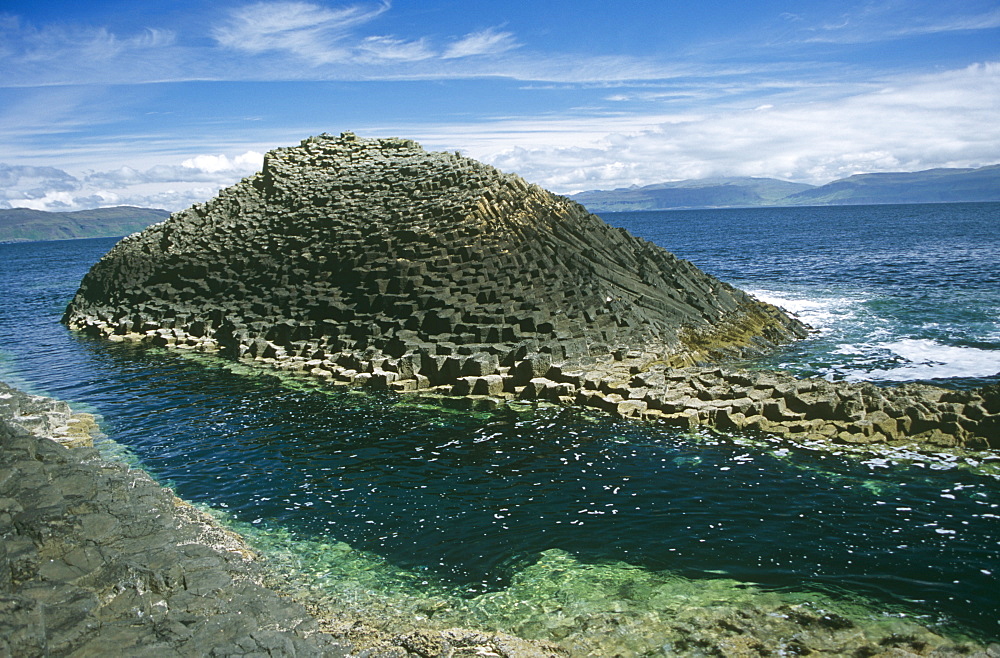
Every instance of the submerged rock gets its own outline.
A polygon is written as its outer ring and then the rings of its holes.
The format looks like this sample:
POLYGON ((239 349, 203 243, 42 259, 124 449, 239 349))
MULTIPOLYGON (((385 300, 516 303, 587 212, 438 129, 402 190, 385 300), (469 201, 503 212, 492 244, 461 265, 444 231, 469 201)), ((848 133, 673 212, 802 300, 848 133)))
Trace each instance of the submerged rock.
POLYGON ((511 391, 558 364, 637 349, 653 360, 685 365, 727 355, 751 354, 805 334, 805 326, 780 311, 704 273, 661 248, 608 225, 576 203, 458 154, 427 152, 409 139, 361 139, 347 132, 339 137, 324 135, 266 154, 263 171, 221 192, 217 197, 122 241, 89 272, 63 318, 69 325, 98 334, 144 340, 155 344, 221 351, 235 357, 282 362, 297 371, 332 380, 405 390, 457 384, 462 377, 481 378, 460 384, 459 394, 511 391))

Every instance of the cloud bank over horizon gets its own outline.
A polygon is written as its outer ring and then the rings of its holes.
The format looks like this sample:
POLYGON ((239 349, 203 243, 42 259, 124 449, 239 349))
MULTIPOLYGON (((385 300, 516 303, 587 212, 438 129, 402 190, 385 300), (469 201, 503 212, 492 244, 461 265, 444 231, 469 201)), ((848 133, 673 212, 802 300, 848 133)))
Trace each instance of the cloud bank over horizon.
POLYGON ((25 208, 50 211, 66 211, 115 206, 133 206, 179 210, 212 197, 220 190, 261 169, 264 154, 249 151, 232 158, 225 155, 201 155, 185 160, 178 165, 155 165, 143 171, 124 166, 115 170, 91 172, 79 177, 56 167, 37 167, 0 164, 0 208, 25 208))
POLYGON ((135 205, 179 210, 260 169, 263 152, 323 132, 414 138, 430 150, 457 150, 560 193, 717 176, 758 176, 817 184, 858 173, 981 166, 1000 162, 1000 10, 990 0, 961 0, 943 7, 928 0, 841 3, 836 9, 778 2, 764 10, 725 0, 703 7, 610 8, 597 0, 497 3, 471 2, 460 13, 449 3, 265 1, 242 4, 193 0, 181 10, 139 0, 127 12, 101 0, 83 7, 59 0, 44 7, 14 0, 0 14, 0 207, 70 210, 113 205, 135 205))

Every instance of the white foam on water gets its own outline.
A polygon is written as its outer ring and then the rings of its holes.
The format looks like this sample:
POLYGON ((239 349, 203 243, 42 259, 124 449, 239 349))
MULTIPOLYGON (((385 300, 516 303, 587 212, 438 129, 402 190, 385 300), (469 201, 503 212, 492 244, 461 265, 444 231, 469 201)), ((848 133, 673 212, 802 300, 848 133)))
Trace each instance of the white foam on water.
POLYGON ((766 290, 753 290, 748 292, 757 299, 783 309, 793 315, 806 324, 822 332, 831 328, 835 325, 855 317, 855 308, 866 300, 862 298, 839 297, 819 298, 812 297, 806 298, 795 298, 782 293, 766 290))
POLYGON ((848 379, 857 380, 913 381, 925 379, 970 378, 991 377, 1000 373, 1000 350, 989 350, 977 348, 945 345, 929 339, 905 339, 873 346, 889 351, 907 362, 897 367, 874 370, 861 374, 854 374, 848 379))
POLYGON ((810 371, 832 380, 901 382, 936 379, 971 378, 990 378, 1000 375, 1000 349, 952 346, 929 338, 904 338, 900 336, 915 331, 932 331, 939 334, 943 331, 938 323, 928 322, 916 327, 901 326, 900 318, 879 316, 868 304, 872 300, 860 291, 843 292, 830 290, 826 292, 788 290, 761 289, 748 291, 756 298, 784 309, 814 329, 817 340, 804 344, 811 352, 793 356, 791 362, 779 364, 782 368, 794 371, 804 365, 810 371))

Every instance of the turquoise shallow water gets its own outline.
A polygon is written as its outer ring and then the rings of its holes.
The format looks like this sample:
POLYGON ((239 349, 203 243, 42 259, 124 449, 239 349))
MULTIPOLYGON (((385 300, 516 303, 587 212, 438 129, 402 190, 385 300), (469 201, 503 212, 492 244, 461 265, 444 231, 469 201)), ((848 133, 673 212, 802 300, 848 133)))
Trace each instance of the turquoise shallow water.
MULTIPOLYGON (((220 362, 102 342, 70 334, 56 321, 83 274, 114 242, 94 240, 0 246, 0 378, 34 391, 59 397, 102 414, 105 432, 130 449, 154 475, 174 485, 181 496, 225 512, 249 530, 295 542, 330 574, 358 573, 357 563, 338 556, 340 568, 323 561, 346 545, 389 569, 374 579, 387 591, 416 585, 476 601, 476 615, 502 613, 481 602, 522 582, 542 564, 623 565, 696 583, 748 583, 771 591, 819 591, 836 599, 874 601, 877 606, 989 638, 999 637, 997 571, 1000 566, 1000 489, 994 459, 911 453, 836 454, 744 436, 687 433, 568 409, 507 409, 491 414, 457 413, 390 397, 289 388, 271 377, 235 372, 220 362)), ((926 221, 933 237, 949 207, 813 209, 621 214, 607 217, 663 244, 727 280, 798 305, 822 332, 773 359, 801 372, 885 381, 931 376, 951 387, 994 382, 998 327, 997 245, 982 237, 996 221, 997 203, 952 207, 968 225, 967 235, 933 252, 920 240, 895 240, 897 253, 912 253, 894 278, 887 241, 858 237, 876 221, 897 222, 882 235, 902 234, 898 221, 926 221), (818 228, 804 227, 806 210, 818 211, 830 245, 824 252, 818 228), (720 234, 736 243, 718 247, 720 234), (898 345, 916 343, 911 354, 898 345)))

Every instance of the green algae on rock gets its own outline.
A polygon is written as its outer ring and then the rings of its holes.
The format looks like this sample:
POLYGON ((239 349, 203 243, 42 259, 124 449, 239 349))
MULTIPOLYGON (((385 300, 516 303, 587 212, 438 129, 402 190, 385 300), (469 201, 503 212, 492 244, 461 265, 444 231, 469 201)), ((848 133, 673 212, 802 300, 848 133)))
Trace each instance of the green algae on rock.
POLYGON ((96 334, 224 353, 241 358, 278 361, 305 374, 345 383, 363 383, 402 391, 459 385, 459 393, 512 393, 553 364, 638 348, 656 360, 686 365, 724 355, 752 354, 805 334, 805 326, 780 311, 710 276, 659 247, 610 226, 574 202, 458 154, 427 152, 409 139, 362 139, 348 132, 339 137, 324 135, 267 153, 263 170, 202 203, 119 243, 87 275, 64 317, 67 324, 96 334))

